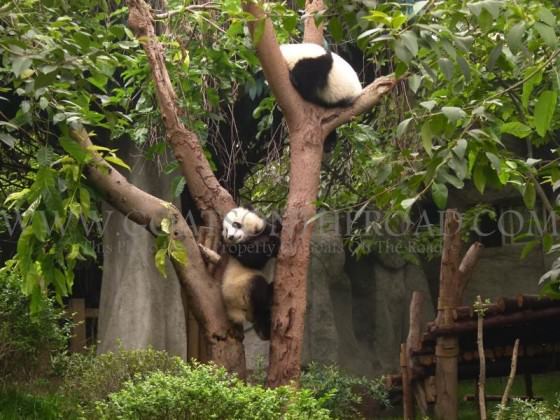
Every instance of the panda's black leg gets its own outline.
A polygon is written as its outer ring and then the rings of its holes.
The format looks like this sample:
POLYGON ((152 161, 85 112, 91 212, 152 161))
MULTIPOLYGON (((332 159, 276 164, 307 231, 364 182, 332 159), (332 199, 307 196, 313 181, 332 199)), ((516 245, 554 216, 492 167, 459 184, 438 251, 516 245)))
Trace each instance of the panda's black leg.
POLYGON ((253 312, 253 323, 255 331, 260 338, 264 340, 269 340, 271 333, 271 312, 272 300, 273 286, 267 282, 265 278, 261 275, 253 277, 252 286, 250 292, 250 299, 253 312))

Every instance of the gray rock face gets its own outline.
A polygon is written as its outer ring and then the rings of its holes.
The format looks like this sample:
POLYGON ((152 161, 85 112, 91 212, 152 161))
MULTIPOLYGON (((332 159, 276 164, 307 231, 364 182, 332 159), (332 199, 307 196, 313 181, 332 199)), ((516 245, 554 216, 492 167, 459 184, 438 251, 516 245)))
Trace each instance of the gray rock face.
MULTIPOLYGON (((348 264, 341 237, 336 228, 336 221, 331 217, 323 215, 315 229, 312 241, 312 252, 308 280, 308 300, 303 355, 303 364, 313 361, 325 363, 335 363, 344 369, 355 374, 373 376, 398 369, 400 343, 404 341, 408 332, 408 307, 413 290, 424 290, 426 298, 426 321, 433 319, 433 308, 426 278, 419 267, 409 264, 396 255, 389 256, 386 263, 382 256, 371 256, 348 264)), ((257 360, 267 359, 268 343, 260 341, 252 334, 248 334, 245 339, 248 368, 254 368, 257 360)))
MULTIPOLYGON (((104 217, 106 222, 103 243, 104 253, 103 274, 100 304, 98 334, 100 342, 98 346, 99 353, 115 350, 120 347, 127 349, 145 348, 149 346, 186 358, 186 327, 180 286, 170 262, 168 263, 167 278, 163 278, 156 268, 154 261, 155 244, 153 238, 144 228, 133 223, 109 206, 104 206, 104 217)), ((163 199, 170 200, 172 196, 170 189, 171 177, 161 173, 153 162, 145 160, 141 151, 130 142, 126 142, 119 150, 119 155, 133 168, 130 173, 124 172, 131 183, 144 190, 163 199)))
POLYGON ((529 254, 527 258, 522 260, 520 256, 524 243, 483 249, 479 260, 472 277, 465 291, 463 302, 470 305, 476 300, 476 296, 480 294, 483 299, 488 298, 493 299, 503 296, 508 296, 512 297, 518 294, 538 294, 538 280, 542 274, 548 270, 551 264, 550 256, 544 256, 542 250, 538 248, 529 254))

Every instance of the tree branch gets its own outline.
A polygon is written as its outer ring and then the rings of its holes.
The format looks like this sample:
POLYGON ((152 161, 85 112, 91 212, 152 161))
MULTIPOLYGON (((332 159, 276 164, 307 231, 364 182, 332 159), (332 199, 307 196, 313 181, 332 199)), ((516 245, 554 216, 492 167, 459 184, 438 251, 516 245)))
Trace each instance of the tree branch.
POLYGON ((143 46, 152 70, 157 99, 165 128, 168 141, 180 166, 190 192, 207 225, 215 224, 217 220, 209 220, 214 211, 223 216, 228 211, 235 206, 233 198, 219 183, 211 169, 202 149, 196 134, 185 127, 180 118, 181 113, 176 105, 176 96, 165 63, 163 47, 156 38, 150 7, 142 0, 129 0, 129 18, 128 23, 143 46))
POLYGON ((260 61, 267 81, 281 109, 289 127, 297 127, 305 121, 304 117, 308 112, 302 112, 302 108, 311 108, 313 105, 303 100, 292 85, 289 78, 289 70, 279 48, 271 21, 257 4, 248 1, 243 4, 244 10, 251 14, 256 20, 248 22, 249 29, 253 37, 255 36, 255 30, 257 25, 264 25, 264 29, 260 38, 257 43, 256 48, 257 55, 260 61))
POLYGON ((398 81, 392 76, 383 76, 378 78, 373 82, 364 88, 361 95, 355 101, 352 106, 344 108, 337 108, 327 111, 322 119, 323 131, 330 132, 339 126, 350 121, 355 117, 363 113, 370 111, 381 99, 385 95, 392 90, 398 81))
POLYGON ((496 420, 501 420, 506 409, 509 399, 510 392, 516 375, 519 344, 520 342, 519 338, 516 338, 512 354, 512 359, 510 372, 502 398, 499 406, 499 410, 496 416, 496 420))
POLYGON ((304 33, 303 42, 315 43, 322 46, 324 39, 323 35, 324 29, 324 25, 325 24, 321 23, 318 28, 315 22, 315 15, 322 12, 326 10, 323 0, 306 0, 305 12, 304 21, 304 33))
POLYGON ((176 207, 136 187, 102 158, 97 152, 92 151, 92 143, 88 134, 83 127, 71 131, 72 137, 92 155, 92 160, 87 164, 85 173, 90 183, 104 194, 104 199, 116 209, 132 221, 146 227, 151 233, 155 233, 164 218, 169 218, 172 222, 172 238, 181 242, 185 248, 188 256, 188 263, 184 265, 173 260, 173 265, 182 286, 186 292, 194 315, 205 331, 210 354, 213 360, 231 370, 235 370, 244 375, 244 366, 239 366, 240 355, 244 362, 242 345, 232 333, 232 326, 228 320, 222 302, 220 285, 208 274, 196 241, 186 221, 176 207))

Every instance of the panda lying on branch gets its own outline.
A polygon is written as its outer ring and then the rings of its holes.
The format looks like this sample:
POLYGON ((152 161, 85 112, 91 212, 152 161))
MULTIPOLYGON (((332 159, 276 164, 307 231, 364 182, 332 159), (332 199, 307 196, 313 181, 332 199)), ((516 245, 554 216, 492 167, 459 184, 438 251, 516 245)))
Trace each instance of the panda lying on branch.
POLYGON ((222 278, 222 294, 228 317, 236 324, 242 324, 247 321, 252 323, 257 334, 262 340, 269 340, 271 328, 271 312, 273 288, 272 284, 275 259, 279 250, 281 226, 280 222, 272 223, 263 219, 255 213, 242 207, 238 207, 228 212, 223 221, 222 237, 228 256, 222 278))
POLYGON ((348 62, 338 55, 327 50, 319 45, 311 43, 302 43, 300 44, 284 44, 280 45, 281 52, 288 65, 291 82, 300 95, 307 101, 325 107, 346 107, 351 105, 362 92, 362 87, 357 74, 348 62))
MULTIPOLYGON (((351 106, 363 90, 357 74, 348 62, 338 55, 327 50, 319 45, 311 43, 303 43, 299 44, 286 44, 280 45, 281 52, 288 65, 291 83, 304 100, 326 108, 351 106)), ((325 138, 325 151, 331 151, 335 146, 337 137, 335 130, 325 138)))

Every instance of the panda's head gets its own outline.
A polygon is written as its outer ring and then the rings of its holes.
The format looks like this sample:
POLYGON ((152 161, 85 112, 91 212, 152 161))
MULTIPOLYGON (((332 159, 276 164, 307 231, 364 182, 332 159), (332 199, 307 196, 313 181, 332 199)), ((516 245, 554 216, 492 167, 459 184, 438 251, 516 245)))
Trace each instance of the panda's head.
POLYGON ((245 242, 258 235, 266 229, 266 221, 253 212, 242 207, 238 207, 229 211, 224 218, 222 234, 223 240, 228 244, 237 244, 245 242))

